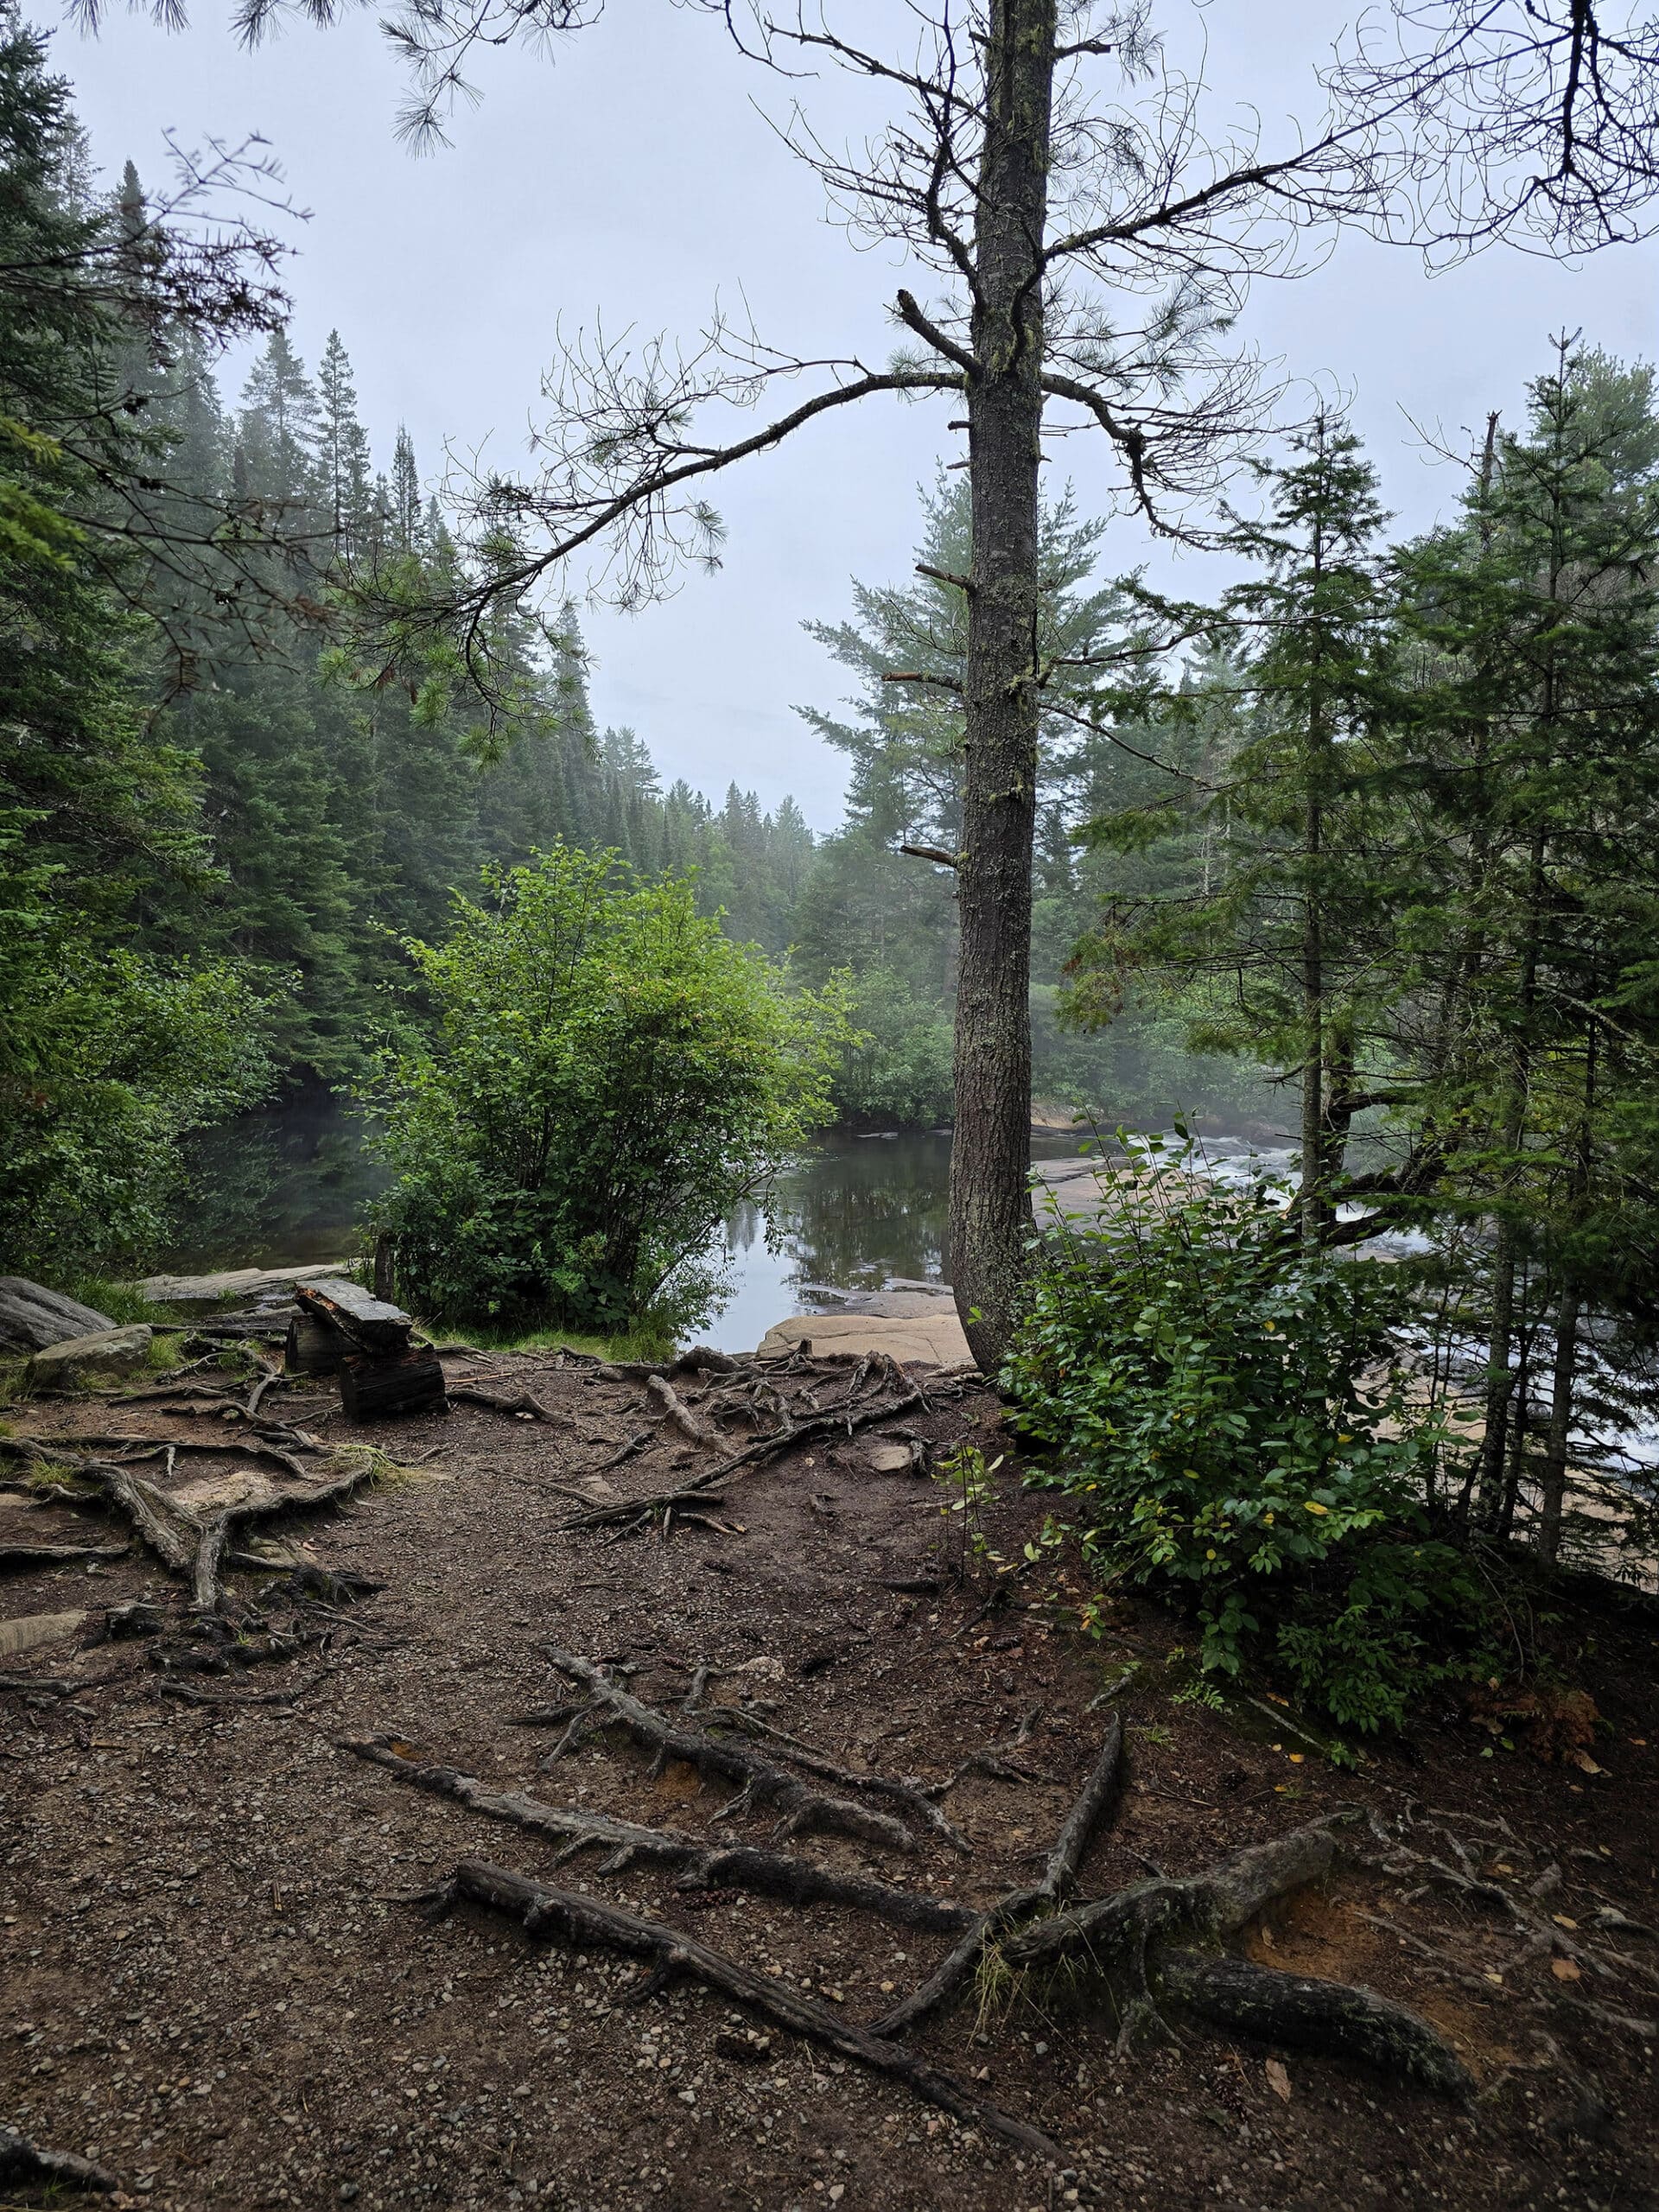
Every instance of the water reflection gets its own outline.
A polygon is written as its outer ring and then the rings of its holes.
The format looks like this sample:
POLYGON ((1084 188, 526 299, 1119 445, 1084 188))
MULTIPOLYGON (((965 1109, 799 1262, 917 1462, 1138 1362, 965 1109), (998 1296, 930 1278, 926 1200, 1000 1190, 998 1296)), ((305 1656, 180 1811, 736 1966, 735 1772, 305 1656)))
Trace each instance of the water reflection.
POLYGON ((364 1152, 364 1119, 329 1096, 307 1094, 197 1135, 188 1147, 189 1199, 181 1212, 177 1241, 164 1258, 167 1267, 180 1272, 339 1259, 356 1249, 359 1209, 385 1185, 387 1172, 364 1152))
MULTIPOLYGON (((832 1310, 833 1301, 814 1299, 809 1286, 878 1290, 889 1277, 950 1281, 946 1214, 950 1136, 935 1131, 883 1138, 832 1137, 781 1175, 761 1204, 738 1208, 718 1236, 729 1262, 730 1294, 720 1314, 698 1335, 723 1350, 752 1349, 776 1321, 802 1311, 832 1310)), ((358 1248, 359 1209, 384 1186, 385 1172, 364 1154, 362 1118, 327 1098, 302 1099, 236 1121, 197 1140, 193 1156, 194 1197, 167 1266, 191 1270, 339 1258, 358 1248)), ((1076 1154, 1079 1146, 1069 1136, 1033 1140, 1039 1158, 1076 1154)))

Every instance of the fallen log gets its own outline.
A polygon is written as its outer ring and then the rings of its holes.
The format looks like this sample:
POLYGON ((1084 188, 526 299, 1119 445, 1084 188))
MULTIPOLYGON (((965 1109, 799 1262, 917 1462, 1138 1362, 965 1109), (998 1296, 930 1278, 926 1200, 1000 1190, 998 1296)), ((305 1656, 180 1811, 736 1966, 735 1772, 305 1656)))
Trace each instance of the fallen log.
POLYGON ((284 1368, 289 1374, 329 1375, 337 1372, 345 1345, 340 1335, 326 1322, 310 1314, 301 1314, 289 1323, 284 1346, 284 1368))
POLYGON ((461 1860, 448 1880, 418 1900, 434 1918, 467 1901, 517 1918, 532 1936, 556 1936, 578 1949, 608 1949, 650 1961, 652 1970, 639 1992, 642 1997, 681 1975, 694 1980, 784 2031, 803 2037, 907 2088, 925 2101, 1036 2156, 1060 2164, 1065 2155, 1050 2138, 982 2097, 902 2044, 884 2041, 787 1986, 715 1951, 689 1935, 586 1896, 563 1891, 480 1860, 461 1860))

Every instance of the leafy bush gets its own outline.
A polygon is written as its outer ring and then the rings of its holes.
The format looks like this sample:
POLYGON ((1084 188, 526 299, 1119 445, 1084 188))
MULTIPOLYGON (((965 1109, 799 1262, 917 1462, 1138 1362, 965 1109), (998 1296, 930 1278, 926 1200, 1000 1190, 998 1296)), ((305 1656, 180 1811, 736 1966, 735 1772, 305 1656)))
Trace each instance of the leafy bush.
POLYGON ((425 1313, 612 1332, 643 1320, 696 1322, 716 1303, 721 1272, 707 1250, 721 1217, 764 1182, 828 1111, 827 1077, 845 1031, 841 992, 794 993, 784 972, 696 913, 690 883, 672 878, 639 885, 611 855, 589 855, 559 845, 524 868, 486 871, 483 902, 455 899, 454 932, 443 945, 404 943, 436 1021, 382 1052, 364 1097, 382 1118, 375 1145, 397 1174, 371 1219, 391 1240, 399 1294, 425 1313))
POLYGON ((1109 1202, 1097 1227, 1083 1232, 1057 1224, 1041 1241, 1025 1314, 1004 1377, 1018 1430, 1059 1455, 1056 1466, 1034 1478, 1065 1493, 1088 1558, 1105 1575, 1165 1589, 1191 1604, 1202 1624, 1204 1666, 1234 1675, 1259 1646, 1342 1724, 1367 1731, 1400 1721, 1413 1691, 1461 1666, 1454 1646, 1478 1625, 1480 1596, 1459 1551, 1435 1537, 1425 1504, 1427 1473, 1444 1435, 1439 1418, 1412 1400, 1388 1347, 1410 1295, 1401 1269, 1383 1261, 1301 1252, 1268 1188, 1224 1192, 1192 1174, 1191 1156, 1147 1140, 1106 1171, 1109 1202))
POLYGON ((832 1088, 837 1119, 880 1128, 912 1128, 950 1121, 953 1111, 952 1020, 947 1007, 917 996, 905 979, 887 967, 868 968, 852 986, 849 1012, 855 1033, 848 1041, 832 1088))
POLYGON ((60 1281, 67 1272, 144 1255, 163 1242, 182 1173, 179 1143, 184 1134, 254 1103, 270 1076, 259 1033, 260 1004, 232 966, 165 962, 109 941, 79 915, 54 906, 55 871, 22 855, 13 825, 0 825, 0 1271, 36 1273, 60 1281))

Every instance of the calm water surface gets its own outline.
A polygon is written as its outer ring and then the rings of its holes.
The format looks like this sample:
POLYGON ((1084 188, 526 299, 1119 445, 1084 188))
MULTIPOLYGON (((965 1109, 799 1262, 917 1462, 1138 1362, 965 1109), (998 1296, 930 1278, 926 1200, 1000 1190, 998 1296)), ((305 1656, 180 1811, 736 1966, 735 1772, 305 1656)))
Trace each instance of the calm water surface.
MULTIPOLYGON (((844 1290, 879 1290, 890 1277, 950 1281, 945 1202, 950 1137, 938 1131, 885 1137, 833 1136, 779 1178, 763 1205, 743 1207, 727 1222, 721 1240, 730 1260, 732 1290, 721 1313, 698 1337, 724 1350, 751 1350, 774 1323, 796 1313, 834 1308, 803 1287, 816 1284, 844 1290)), ((198 1140, 194 1163, 197 1191, 168 1266, 190 1270, 337 1259, 357 1249, 359 1208, 385 1185, 385 1174, 363 1151, 361 1122, 330 1101, 303 1101, 240 1119, 198 1140)), ((1033 1155, 1053 1159, 1078 1154, 1077 1139, 1034 1136, 1033 1155)))

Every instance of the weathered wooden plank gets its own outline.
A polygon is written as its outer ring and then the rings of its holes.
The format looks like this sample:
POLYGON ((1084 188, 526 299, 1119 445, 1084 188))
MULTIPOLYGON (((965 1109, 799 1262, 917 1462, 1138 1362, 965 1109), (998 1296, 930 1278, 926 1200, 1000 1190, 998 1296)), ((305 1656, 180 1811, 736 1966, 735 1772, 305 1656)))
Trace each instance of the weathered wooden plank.
POLYGON ((409 1348, 413 1323, 410 1316, 399 1308, 377 1298, 364 1287, 342 1280, 331 1280, 327 1282, 296 1285, 295 1296, 302 1312, 331 1325, 358 1350, 377 1355, 399 1354, 409 1348))

